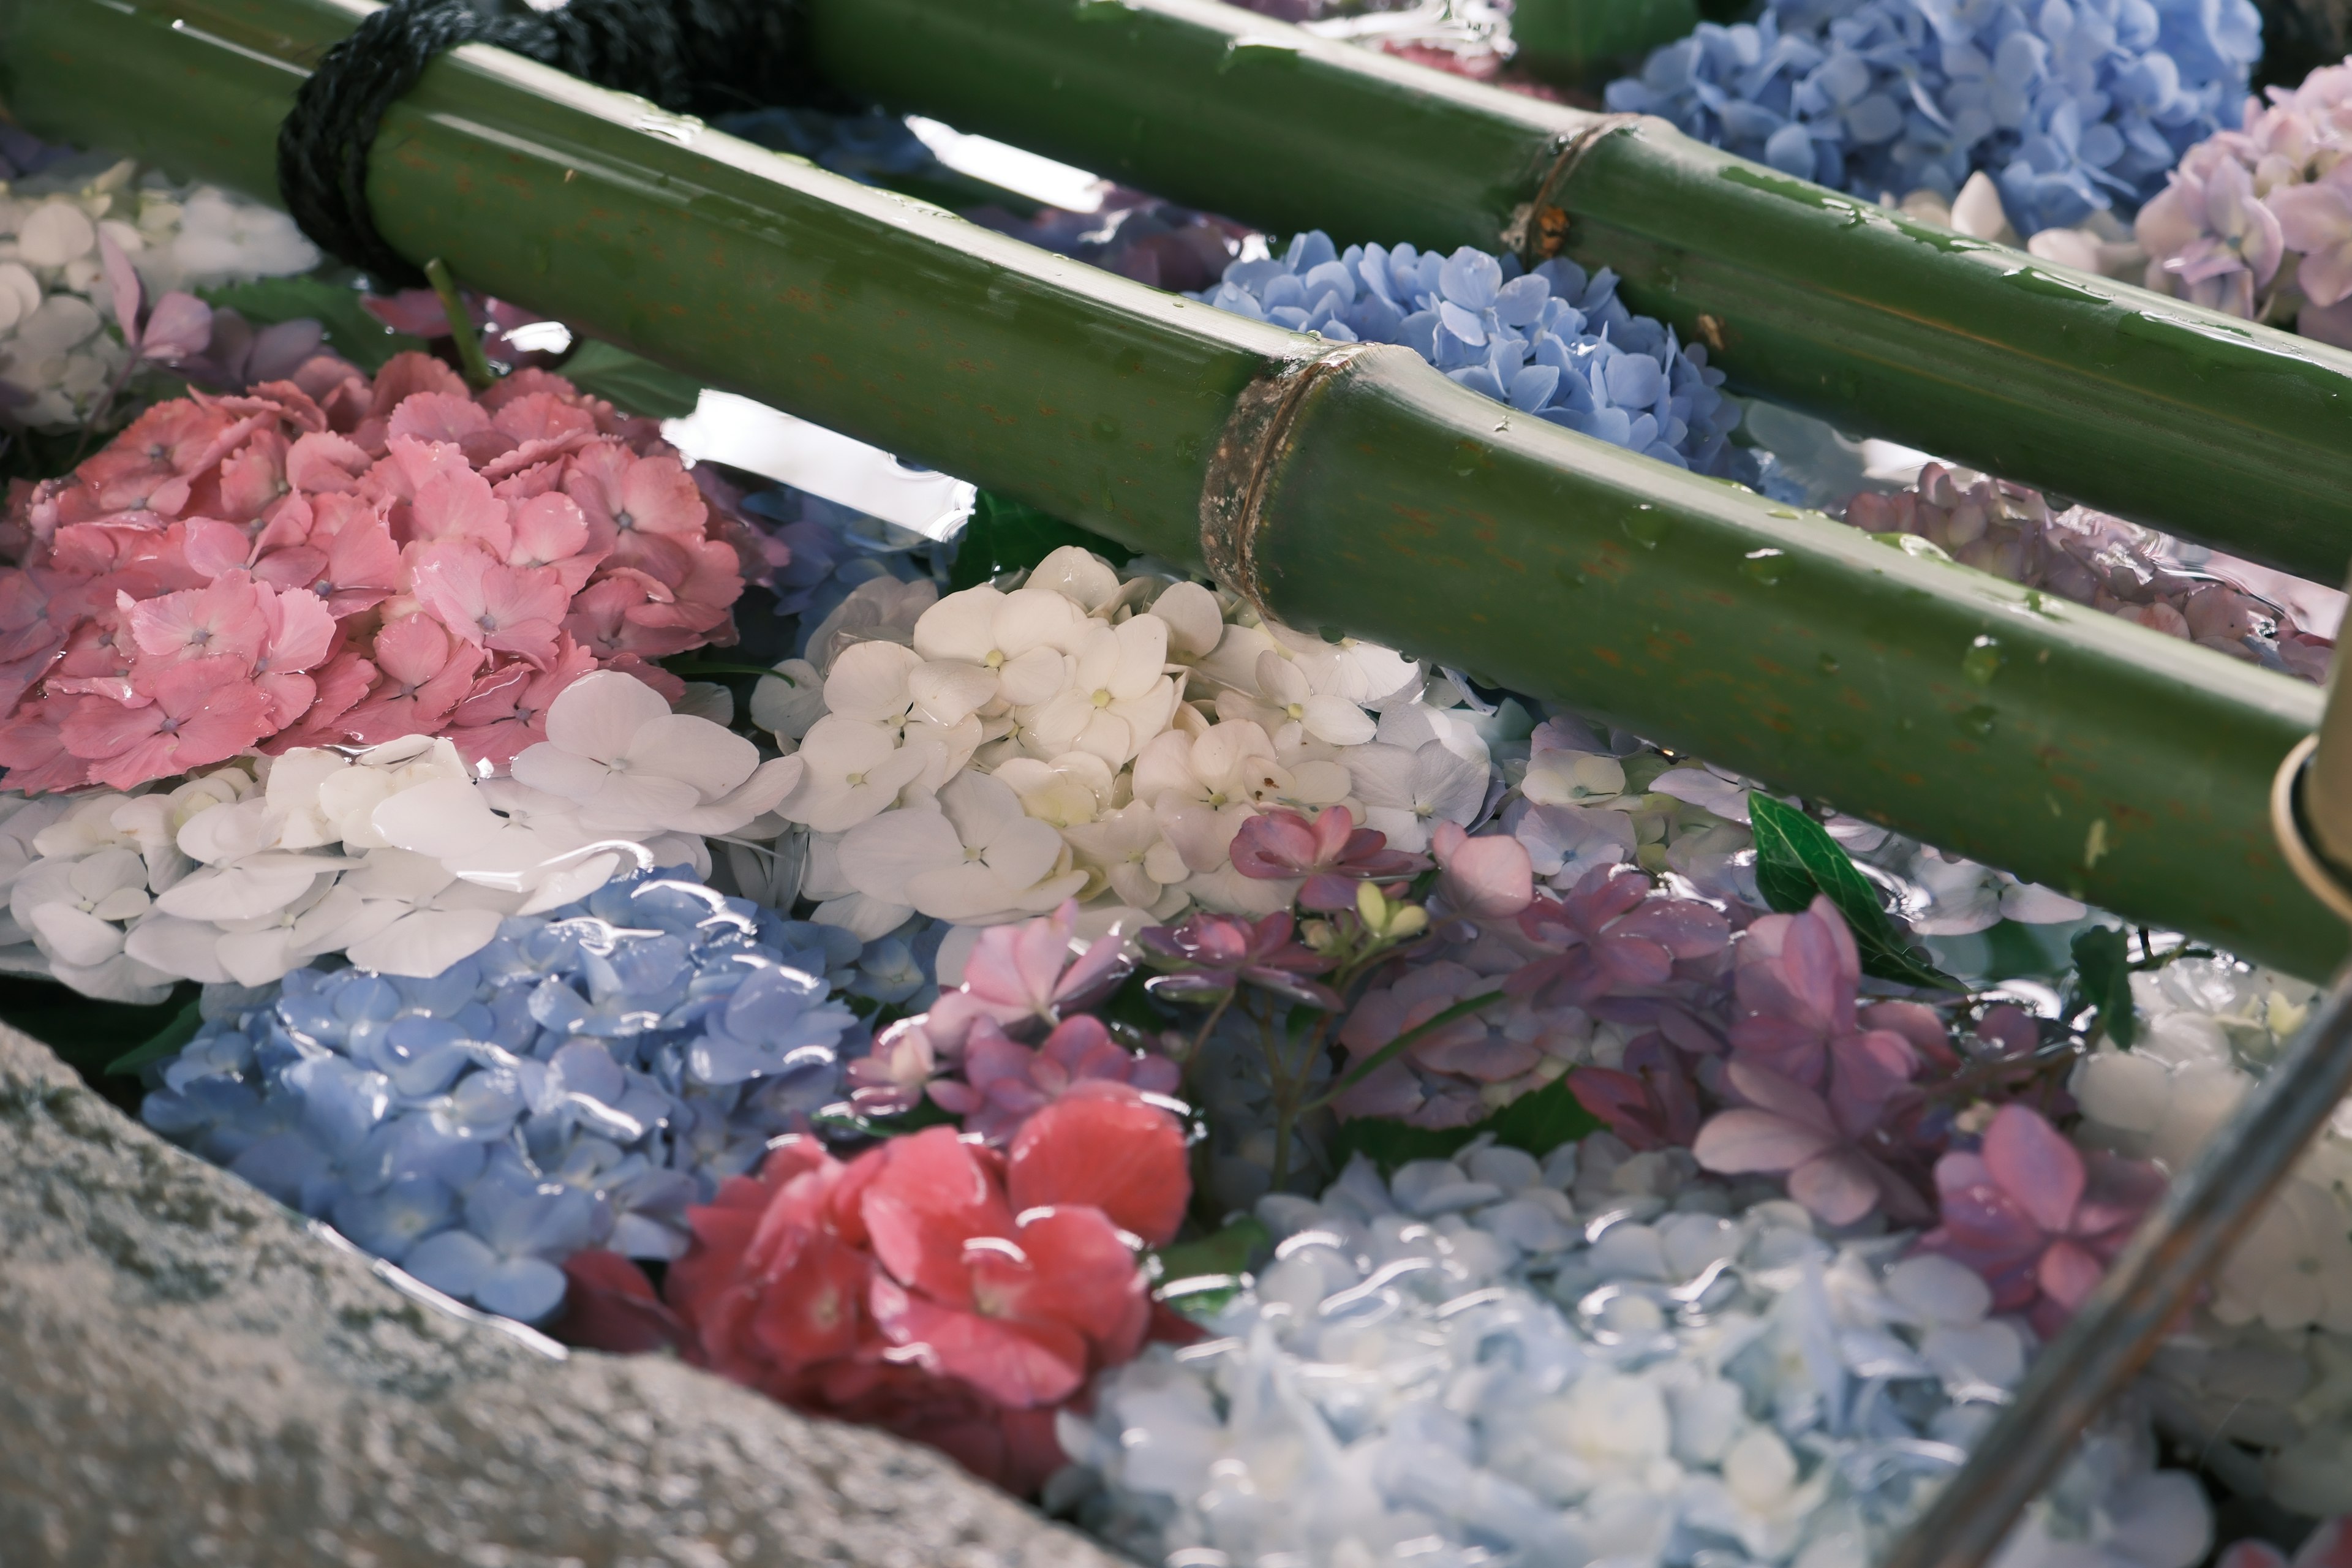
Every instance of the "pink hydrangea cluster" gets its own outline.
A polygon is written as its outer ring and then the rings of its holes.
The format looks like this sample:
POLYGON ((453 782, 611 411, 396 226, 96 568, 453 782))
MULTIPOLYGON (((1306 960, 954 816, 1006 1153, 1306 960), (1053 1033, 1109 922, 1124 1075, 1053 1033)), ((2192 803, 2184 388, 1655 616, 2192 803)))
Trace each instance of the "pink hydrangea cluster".
MULTIPOLYGON (((1525 1093, 1554 1079, 1588 1055, 1597 1022, 1654 1024, 1685 1018, 1673 993, 1701 984, 1730 941, 1730 926, 1719 911, 1697 900, 1655 897, 1649 878, 1614 867, 1596 868, 1562 898, 1533 898, 1527 852, 1516 840, 1499 836, 1470 837, 1457 831, 1433 836, 1444 900, 1454 915, 1450 952, 1420 954, 1398 973, 1367 988, 1341 1025, 1338 1038, 1353 1061, 1364 1061, 1407 1035, 1411 1044, 1355 1083, 1334 1102, 1342 1117, 1388 1117, 1433 1129, 1473 1124, 1525 1093), (1482 997, 1489 1002, 1439 1023, 1442 1016, 1482 997)), ((1570 1081, 1578 1089, 1589 1068, 1580 1068, 1570 1081)))
POLYGON ((626 417, 552 374, 524 369, 475 397, 453 370, 424 354, 401 354, 372 380, 330 355, 237 396, 190 395, 155 406, 69 476, 16 490, 1 536, 0 658, 0 757, 8 787, 40 793, 100 783, 121 789, 222 761, 254 748, 376 743, 413 733, 446 734, 471 761, 500 767, 543 735, 546 707, 568 683, 600 667, 630 672, 674 698, 683 687, 650 661, 704 644, 730 642, 745 567, 729 529, 653 423, 626 417))
POLYGON ((2325 680, 2335 641, 2310 629, 2307 620, 2331 625, 2343 612, 2339 592, 2213 552, 2190 569, 2176 560, 2171 541, 2149 529, 2081 506, 2054 512, 2042 493, 2021 485, 1930 462, 1912 489, 1891 494, 1862 492, 1846 506, 1845 521, 1873 533, 1901 533, 1927 539, 1960 562, 2171 636, 2316 683, 2325 680))
POLYGON ((2267 100, 2248 98, 2240 129, 2221 132, 2190 149, 2168 176, 2168 187, 2141 208, 2135 235, 2148 255, 2147 287, 2248 319, 2290 323, 2302 334, 2352 347, 2352 61, 2315 70, 2298 89, 2270 88, 2267 100))
POLYGON ((1894 1116, 1923 1065, 1955 1066, 1942 1021, 1924 1005, 1894 1002, 1859 1007, 1860 957, 1849 928, 1825 895, 1802 913, 1769 915, 1753 923, 1738 951, 1735 977, 1736 1008, 1718 1089, 1730 1105, 1701 1127, 1692 1150, 1703 1167, 1725 1173, 1766 1173, 1786 1176, 1791 1196, 1832 1224, 1849 1224, 1879 1208, 1902 1223, 1923 1221, 1931 1212, 1909 1167, 1917 1163, 1894 1116))
POLYGON ((1115 932, 1079 948, 1074 941, 1076 903, 1066 902, 1050 917, 983 930, 966 962, 962 981, 924 1014, 885 1028, 869 1055, 849 1065, 853 1105, 866 1115, 902 1115, 925 1099, 962 1120, 966 1131, 996 1145, 1008 1144, 1035 1113, 1067 1097, 1106 1091, 1133 1099, 1154 1098, 1173 1111, 1181 1073, 1168 1058, 1129 1051, 1113 1039, 1102 1022, 1080 1010, 1103 999, 1130 970, 1122 941, 1115 932), (1034 1048, 1023 1040, 1043 1035, 1034 1048))

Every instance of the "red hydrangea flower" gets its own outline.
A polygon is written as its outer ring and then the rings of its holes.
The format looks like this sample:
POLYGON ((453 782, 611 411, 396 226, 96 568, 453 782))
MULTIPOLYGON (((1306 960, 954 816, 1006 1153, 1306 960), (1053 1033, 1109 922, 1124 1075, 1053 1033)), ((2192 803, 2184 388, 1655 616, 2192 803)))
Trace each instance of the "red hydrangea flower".
POLYGON ((942 1448, 978 1473, 1020 1492, 1033 1491, 1064 1460, 1052 1436, 1052 1412, 1081 1394, 1094 1373, 1133 1357, 1152 1323, 1149 1292, 1135 1247, 1171 1238, 1191 1196, 1183 1135, 1171 1118, 1118 1085, 1104 1093, 1071 1092, 1033 1114, 1003 1153, 938 1127, 887 1142, 844 1164, 810 1140, 785 1141, 754 1176, 728 1181, 714 1204, 688 1211, 694 1241, 668 1272, 666 1293, 676 1331, 640 1289, 575 1268, 574 1327, 629 1349, 660 1342, 674 1331, 688 1358, 804 1410, 870 1423, 942 1448))

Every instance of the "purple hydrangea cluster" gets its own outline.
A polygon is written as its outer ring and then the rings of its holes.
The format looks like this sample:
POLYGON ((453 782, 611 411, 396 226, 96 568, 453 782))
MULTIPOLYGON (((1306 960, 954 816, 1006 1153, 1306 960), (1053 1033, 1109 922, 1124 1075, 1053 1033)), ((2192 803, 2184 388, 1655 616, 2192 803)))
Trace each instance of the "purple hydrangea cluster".
POLYGON ((838 1093, 844 1042, 858 1026, 849 1008, 827 1000, 825 932, 704 887, 675 868, 614 881, 586 900, 541 916, 508 919, 491 945, 429 981, 393 977, 357 968, 296 970, 278 984, 244 994, 215 987, 200 1033, 158 1072, 142 1111, 147 1123, 450 1296, 519 1321, 544 1321, 564 1298, 563 1258, 587 1247, 663 1259, 685 1250, 687 1206, 711 1199, 720 1180, 754 1168, 772 1136, 803 1130, 838 1093))
POLYGON ((2078 224, 2095 210, 2116 208, 2125 217, 2164 188, 2166 173, 2188 148, 2233 121, 2261 46, 2260 16, 2251 0, 1771 0, 1759 20, 1727 26, 1711 24, 1651 55, 1639 76, 1613 81, 1605 93, 1611 110, 1666 117, 1687 133, 1795 175, 1872 199, 1927 188, 1949 201, 1974 170, 1995 178, 2011 225, 2021 235, 2078 224))
POLYGON ((1195 297, 1222 310, 1338 341, 1402 343, 1466 387, 1528 414, 1682 468, 1753 484, 1759 477, 1753 458, 1727 440, 1740 410, 1719 392, 1724 373, 1708 368, 1704 345, 1680 345, 1671 327, 1631 313, 1616 297, 1617 276, 1606 268, 1592 275, 1566 258, 1549 260, 1528 272, 1514 256, 1496 257, 1465 246, 1448 257, 1412 247, 1351 246, 1340 253, 1327 234, 1316 230, 1295 237, 1282 257, 1236 260, 1217 288, 1195 297))

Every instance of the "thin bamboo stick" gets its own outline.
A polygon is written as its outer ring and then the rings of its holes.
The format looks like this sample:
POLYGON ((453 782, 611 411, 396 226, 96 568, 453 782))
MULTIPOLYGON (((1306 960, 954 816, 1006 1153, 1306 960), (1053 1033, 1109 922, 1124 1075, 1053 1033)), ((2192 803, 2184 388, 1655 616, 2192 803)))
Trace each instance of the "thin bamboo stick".
MULTIPOLYGON (((1331 346, 1181 301, 494 51, 473 47, 440 61, 387 117, 368 185, 381 230, 405 255, 445 258, 459 278, 725 386, 1047 509, 1139 550, 1197 563, 1208 533, 1223 567, 1287 623, 1368 636, 1596 712, 1638 731, 2153 922, 2197 933, 2300 973, 2324 973, 2343 955, 2346 938, 2283 866, 2266 827, 2270 774, 2317 720, 2319 692, 2156 634, 1867 537, 1509 411, 1455 385, 1399 348, 1345 356, 1262 421, 1263 389, 1331 346)), ((352 0, 6 0, 0 4, 0 93, 25 123, 267 191, 275 132, 307 60, 365 9, 352 0)))
POLYGON ((1570 146, 1575 169, 1554 189, 1570 255, 1620 272, 1628 303, 1713 346, 1738 388, 1815 413, 1849 431, 1885 436, 2331 583, 2352 551, 2352 355, 1930 227, 1699 144, 1654 119, 1577 144, 1596 116, 1470 83, 1207 0, 804 0, 821 68, 851 89, 1276 231, 1326 228, 1337 241, 1495 248, 1570 146))

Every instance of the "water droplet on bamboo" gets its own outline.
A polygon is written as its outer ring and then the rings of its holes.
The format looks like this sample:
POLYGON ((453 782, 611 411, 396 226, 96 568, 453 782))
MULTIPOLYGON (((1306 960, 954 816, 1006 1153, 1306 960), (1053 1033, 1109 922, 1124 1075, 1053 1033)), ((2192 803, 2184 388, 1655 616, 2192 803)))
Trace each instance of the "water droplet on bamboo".
POLYGON ((1228 43, 1217 68, 1218 74, 1224 74, 1243 64, 1297 68, 1300 59, 1298 47, 1287 38, 1266 36, 1246 36, 1234 38, 1228 43))
POLYGON ((1979 739, 1989 739, 1996 728, 1997 712, 1990 705, 1978 704, 1961 711, 1955 716, 1956 722, 1963 731, 1979 739))
POLYGON ((1842 667, 1839 660, 1832 654, 1825 651, 1818 656, 1818 666, 1823 675, 1835 676, 1840 672, 1842 667))
POLYGON ((1961 661, 1961 669, 1965 679, 1980 687, 1990 686, 2001 667, 2003 657, 1998 639, 1989 635, 1979 635, 1973 641, 1961 661))
POLYGON ((1644 506, 1622 521, 1622 528, 1627 536, 1645 549, 1654 550, 1666 537, 1669 528, 1668 519, 1651 514, 1651 509, 1644 506))
POLYGON ((1792 565, 1784 552, 1770 547, 1747 552, 1742 569, 1745 574, 1766 586, 1774 586, 1786 580, 1792 565))

